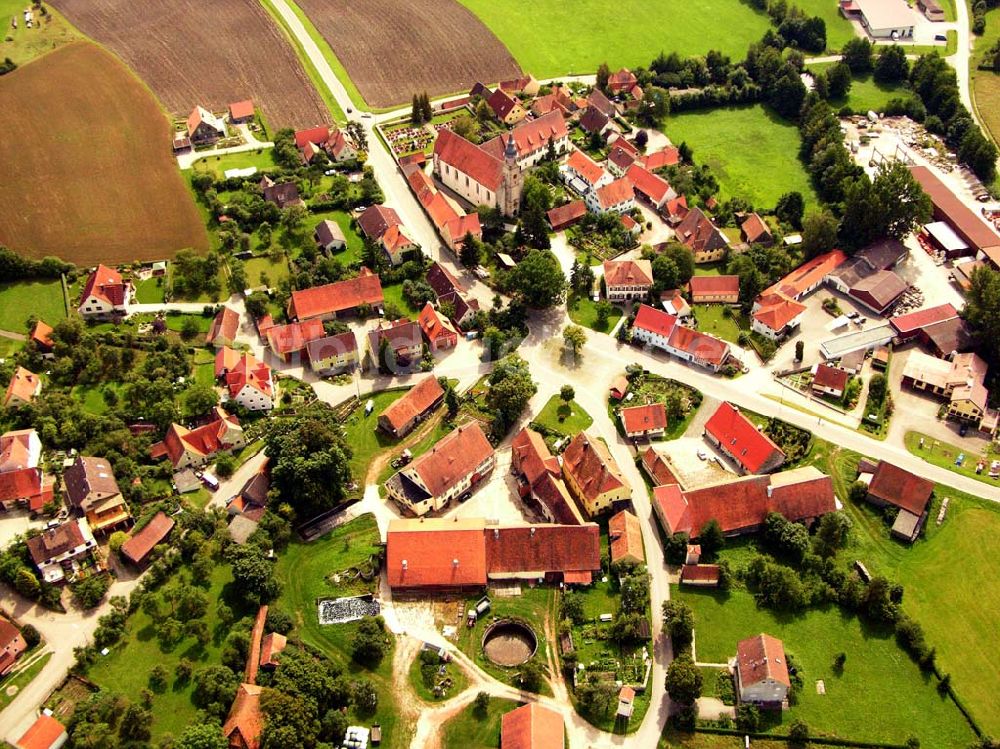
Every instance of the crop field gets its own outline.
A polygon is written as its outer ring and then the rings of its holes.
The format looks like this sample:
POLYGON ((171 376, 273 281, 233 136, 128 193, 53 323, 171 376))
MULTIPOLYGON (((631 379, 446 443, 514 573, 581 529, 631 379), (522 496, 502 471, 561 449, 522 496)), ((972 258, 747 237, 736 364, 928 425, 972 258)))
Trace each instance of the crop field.
POLYGON ((0 78, 0 161, 4 166, 0 187, 0 243, 33 258, 56 255, 81 265, 161 259, 183 248, 207 249, 209 239, 196 207, 169 152, 169 124, 150 92, 112 55, 90 42, 68 44, 31 64, 0 78))
POLYGON ((685 142, 692 148, 695 163, 709 165, 720 186, 720 201, 737 195, 749 199, 757 210, 770 211, 784 192, 799 191, 805 200, 807 210, 816 206, 818 200, 807 173, 798 156, 800 141, 797 127, 761 105, 686 112, 670 116, 666 123, 665 132, 674 144, 685 142))
POLYGON ((598 0, 461 0, 510 50, 523 69, 540 79, 572 74, 594 73, 603 61, 613 68, 646 66, 661 52, 676 52, 682 56, 702 55, 716 48, 735 59, 742 59, 751 43, 759 40, 771 24, 767 15, 738 0, 693 0, 683 4, 637 0, 610 3, 598 0))
POLYGON ((272 128, 313 126, 331 119, 285 35, 256 0, 217 0, 211 3, 183 0, 167 3, 143 0, 56 0, 55 5, 82 31, 113 50, 151 87, 169 111, 185 117, 196 104, 221 112, 230 102, 253 98, 272 128))
MULTIPOLYGON (((373 107, 386 107, 409 102, 414 93, 426 91, 430 96, 468 90, 477 79, 489 84, 519 74, 519 66, 502 42, 468 10, 454 0, 370 0, 361 3, 344 0, 299 0, 299 5, 332 49, 367 103, 373 107)), ((536 8, 529 17, 539 18, 536 8)))

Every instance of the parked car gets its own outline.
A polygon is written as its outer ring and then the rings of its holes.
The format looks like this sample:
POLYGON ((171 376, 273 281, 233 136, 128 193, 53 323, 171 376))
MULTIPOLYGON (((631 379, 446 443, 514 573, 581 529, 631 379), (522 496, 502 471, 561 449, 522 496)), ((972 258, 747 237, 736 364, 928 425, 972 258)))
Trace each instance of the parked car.
POLYGON ((960 426, 959 431, 959 435, 963 437, 967 435, 968 429, 968 424, 964 422, 960 426))
POLYGON ((965 458, 964 453, 960 453, 956 459, 955 461, 955 465, 960 467, 963 463, 965 458))

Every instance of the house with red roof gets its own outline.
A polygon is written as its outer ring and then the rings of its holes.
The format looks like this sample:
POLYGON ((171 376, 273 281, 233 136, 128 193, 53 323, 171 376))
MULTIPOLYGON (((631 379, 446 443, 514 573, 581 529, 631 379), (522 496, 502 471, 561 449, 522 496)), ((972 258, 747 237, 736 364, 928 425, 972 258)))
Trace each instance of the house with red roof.
POLYGON ((197 145, 211 144, 222 138, 226 137, 226 127, 223 120, 199 105, 195 105, 187 120, 187 134, 192 144, 197 145))
POLYGON ((522 523, 487 527, 484 532, 487 577, 491 580, 545 581, 550 583, 591 584, 593 576, 601 570, 600 528, 594 523, 571 525, 545 524, 530 525, 522 523))
POLYGON ((171 461, 175 471, 191 466, 207 465, 218 453, 227 453, 245 446, 245 437, 238 418, 223 411, 219 406, 212 411, 209 422, 192 429, 175 423, 170 425, 163 440, 151 446, 150 454, 153 459, 165 457, 171 461))
POLYGON ((586 204, 591 211, 600 214, 611 212, 622 214, 628 213, 636 207, 634 190, 631 181, 624 177, 622 177, 587 193, 584 197, 586 204))
POLYGON ((40 464, 42 445, 36 429, 21 429, 7 432, 0 436, 0 473, 35 468, 40 464))
POLYGON ((56 719, 46 712, 43 712, 20 738, 13 744, 18 749, 59 749, 67 743, 69 738, 66 728, 56 719))
POLYGON ((851 375, 845 370, 821 362, 816 368, 811 385, 812 392, 821 395, 826 395, 835 398, 842 398, 851 375))
POLYGON ((81 574, 86 569, 90 575, 104 571, 104 566, 100 559, 95 538, 85 518, 72 518, 54 528, 48 528, 38 535, 25 540, 30 555, 43 581, 50 584, 72 582, 87 575, 81 574))
POLYGON ((738 643, 735 664, 736 689, 739 702, 753 704, 766 709, 780 710, 787 699, 788 692, 791 687, 787 661, 782 641, 770 635, 762 633, 756 636, 742 640, 738 643))
POLYGON ((518 98, 509 94, 501 88, 497 88, 487 99, 487 103, 499 120, 506 125, 513 125, 523 120, 527 117, 527 112, 518 98))
POLYGON ((607 169, 614 178, 624 177, 628 169, 634 164, 640 164, 644 163, 642 158, 634 148, 630 149, 623 146, 623 144, 632 145, 622 138, 615 141, 610 148, 606 162, 607 169))
POLYGON ((847 255, 840 250, 835 250, 819 255, 804 263, 760 294, 763 298, 775 293, 780 293, 794 300, 799 301, 816 289, 823 283, 827 276, 847 261, 847 255))
POLYGON ((358 365, 358 346, 354 331, 348 331, 343 333, 311 340, 306 343, 305 350, 311 368, 317 375, 324 376, 337 374, 352 369, 358 365))
POLYGON ((6 391, 4 406, 10 408, 30 403, 40 392, 42 388, 42 382, 40 376, 21 366, 16 366, 6 391))
POLYGON ((464 286, 440 263, 432 262, 426 273, 425 279, 434 291, 439 305, 449 304, 454 310, 453 320, 459 327, 472 320, 479 308, 478 301, 473 298, 466 298, 464 286))
POLYGON ((29 337, 38 352, 45 358, 51 358, 55 355, 53 353, 54 342, 51 336, 53 332, 53 328, 39 318, 32 329, 29 337))
POLYGON ((431 351, 435 352, 454 348, 458 341, 458 333, 451 321, 434 308, 431 303, 427 302, 418 317, 418 323, 431 351))
POLYGON ((734 462, 741 473, 764 474, 777 470, 785 461, 786 457, 779 447, 734 406, 728 402, 723 402, 705 424, 704 433, 705 438, 734 462))
POLYGON ((206 336, 206 344, 210 346, 232 346, 238 332, 240 319, 238 313, 227 306, 223 306, 221 310, 217 313, 206 336))
POLYGON ((607 87, 609 93, 614 96, 630 92, 637 84, 637 78, 631 71, 626 68, 622 69, 610 75, 608 80, 607 87))
POLYGON ((644 405, 622 408, 619 413, 619 417, 627 439, 648 439, 662 436, 667 428, 667 415, 663 403, 656 402, 644 405))
POLYGON ((408 390, 406 394, 388 406, 378 417, 378 426, 390 435, 398 439, 403 437, 437 408, 443 401, 445 393, 436 377, 428 375, 413 387, 408 390))
POLYGON ((951 321, 959 318, 958 310, 948 302, 940 305, 924 308, 905 314, 892 317, 889 322, 900 342, 906 342, 918 338, 925 329, 931 326, 951 321))
POLYGON ((640 466, 655 486, 679 483, 665 456, 658 452, 651 446, 640 454, 640 466))
POLYGON ((223 734, 232 749, 259 749, 264 720, 260 704, 260 697, 264 688, 247 682, 239 685, 235 699, 222 729, 223 734))
POLYGON ((14 666, 16 662, 23 652, 27 650, 27 644, 19 629, 9 620, 0 614, 0 676, 7 674, 14 666))
POLYGON ((658 151, 648 154, 643 157, 643 164, 647 170, 654 172, 659 169, 663 169, 667 167, 676 165, 680 163, 680 155, 679 148, 671 145, 665 147, 658 151))
POLYGON ((289 362, 306 350, 309 343, 325 336, 325 330, 321 319, 316 318, 284 325, 272 325, 265 330, 265 337, 268 345, 272 352, 284 362, 289 362))
POLYGON ((387 256, 392 265, 398 265, 405 261, 410 255, 418 250, 418 246, 402 223, 396 211, 384 205, 371 205, 357 219, 358 226, 366 238, 379 244, 387 256))
POLYGON ((892 528, 893 535, 912 543, 919 534, 927 518, 927 514, 934 488, 934 483, 885 461, 880 461, 877 466, 868 483, 867 501, 878 507, 891 506, 897 508, 898 514, 892 528))
POLYGON ((384 300, 382 287, 379 277, 363 266, 358 275, 354 278, 292 292, 287 311, 290 319, 301 321, 315 320, 324 321, 355 314, 363 307, 367 306, 373 311, 381 310, 384 300))
POLYGON ((667 350, 670 337, 678 323, 676 317, 656 308, 646 304, 641 304, 632 327, 632 341, 667 350))
POLYGON ((276 632, 272 632, 265 635, 261 642, 259 665, 261 670, 268 671, 272 671, 276 669, 279 663, 279 656, 287 646, 287 640, 286 636, 276 632))
POLYGON ((602 167, 581 150, 574 149, 563 165, 563 178, 571 187, 584 194, 591 190, 595 190, 611 182, 614 178, 602 167))
POLYGON ((694 256, 694 261, 699 264, 718 261, 724 258, 729 246, 728 239, 700 209, 696 207, 688 210, 675 229, 676 239, 690 249, 694 256))
POLYGON ((643 259, 634 260, 608 260, 603 262, 603 274, 606 296, 608 300, 614 303, 622 303, 637 299, 646 299, 654 282, 651 261, 643 259))
POLYGON ((501 725, 500 749, 559 749, 565 745, 565 731, 563 718, 559 713, 538 703, 529 703, 504 714, 501 725))
POLYGON ((711 564, 683 564, 681 570, 679 582, 682 585, 697 587, 718 587, 720 580, 720 569, 719 565, 711 564))
POLYGON ((762 528, 769 512, 777 512, 790 521, 810 524, 823 515, 837 510, 837 502, 830 477, 810 466, 762 476, 754 475, 686 490, 676 484, 660 485, 653 490, 653 509, 665 533, 669 535, 682 532, 695 539, 709 521, 716 520, 725 535, 734 536, 757 532, 762 528))
POLYGON ((542 435, 526 426, 512 440, 512 471, 517 478, 519 495, 550 522, 569 525, 582 524, 584 520, 563 481, 561 468, 558 459, 551 454, 542 435))
POLYGON ((627 510, 623 510, 609 518, 608 532, 611 563, 616 564, 623 563, 635 565, 645 564, 641 527, 638 519, 635 514, 627 510))
POLYGON ((676 198, 677 194, 666 180, 639 164, 634 164, 627 169, 625 176, 632 185, 636 194, 655 210, 660 211, 669 200, 676 198))
POLYGON ((272 377, 272 371, 268 365, 259 361, 249 352, 237 352, 227 346, 217 351, 215 369, 216 379, 223 377, 230 399, 251 411, 264 411, 272 409, 276 398, 276 390, 272 377))
POLYGON ((773 235, 770 228, 764 220, 755 212, 749 214, 742 223, 740 227, 741 235, 743 241, 749 244, 758 244, 766 246, 773 244, 773 235))
POLYGON ((730 358, 731 350, 729 343, 708 334, 678 324, 674 326, 664 350, 683 360, 697 365, 713 372, 718 372, 730 358))
POLYGON ((134 286, 131 281, 125 280, 118 271, 103 265, 98 265, 88 278, 81 295, 78 311, 84 317, 96 318, 128 314, 129 306, 134 296, 134 286))
POLYGON ((175 525, 174 519, 160 510, 147 524, 137 531, 133 530, 129 537, 121 547, 120 552, 122 557, 141 569, 148 564, 153 549, 166 541, 175 525))
POLYGON ((735 304, 739 303, 739 296, 740 290, 739 277, 734 275, 710 276, 696 276, 689 279, 688 288, 691 304, 706 303, 735 304))
POLYGON ((536 165, 553 151, 558 156, 569 150, 569 129, 560 110, 549 112, 537 118, 523 120, 507 133, 503 133, 482 145, 482 149, 492 154, 495 158, 505 159, 509 146, 515 162, 523 170, 536 165))
POLYGON ((229 122, 235 125, 240 124, 247 124, 253 121, 255 116, 254 102, 250 99, 230 103, 228 107, 229 122))
POLYGON ((354 145, 338 127, 320 126, 297 131, 293 134, 296 146, 302 153, 305 163, 311 163, 318 153, 323 152, 334 162, 346 161, 357 157, 357 150, 354 145))
POLYGON ((40 464, 42 446, 37 432, 33 429, 8 431, 0 437, 0 506, 5 510, 10 510, 18 506, 24 506, 33 511, 37 511, 53 499, 54 478, 44 474, 40 464))
POLYGON ((362 360, 362 369, 374 367, 392 374, 398 374, 413 371, 419 364, 423 351, 423 340, 421 327, 417 322, 404 318, 390 322, 380 322, 378 327, 369 331, 362 360))
POLYGON ((805 305, 780 292, 762 293, 754 302, 751 317, 751 326, 752 330, 774 341, 780 341, 794 334, 800 325, 807 309, 805 305))
POLYGON ((557 232, 562 231, 579 222, 587 214, 586 203, 582 200, 574 200, 570 202, 552 209, 547 212, 547 217, 553 231, 557 232))
POLYGON ((442 509, 450 502, 466 492, 470 492, 491 473, 495 465, 494 449, 476 421, 457 428, 441 440, 429 451, 418 457, 391 477, 385 484, 388 496, 413 514, 421 515, 442 509))
POLYGON ((570 493, 580 506, 585 516, 592 517, 612 510, 615 503, 628 501, 631 497, 631 489, 614 458, 604 442, 581 431, 569 443, 562 455, 563 475, 570 493))

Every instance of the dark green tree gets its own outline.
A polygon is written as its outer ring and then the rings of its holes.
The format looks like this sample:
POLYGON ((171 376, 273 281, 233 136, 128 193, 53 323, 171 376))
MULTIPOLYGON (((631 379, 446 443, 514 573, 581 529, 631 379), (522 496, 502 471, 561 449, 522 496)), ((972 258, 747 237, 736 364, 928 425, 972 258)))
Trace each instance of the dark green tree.
POLYGON ((666 689, 671 699, 682 705, 691 705, 701 696, 702 684, 702 676, 700 671, 688 655, 683 655, 674 658, 667 670, 665 682, 666 689))

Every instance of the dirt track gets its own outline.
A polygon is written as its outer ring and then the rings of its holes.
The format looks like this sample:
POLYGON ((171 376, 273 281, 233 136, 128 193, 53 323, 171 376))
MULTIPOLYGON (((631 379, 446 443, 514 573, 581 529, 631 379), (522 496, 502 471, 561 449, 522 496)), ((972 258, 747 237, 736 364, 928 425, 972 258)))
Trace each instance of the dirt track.
POLYGON ((381 108, 408 102, 414 93, 425 92, 434 95, 468 90, 477 79, 488 84, 519 74, 520 69, 513 57, 499 39, 466 8, 454 0, 367 0, 360 2, 345 0, 299 0, 299 5, 329 44, 369 105, 381 108))
POLYGON ((77 27, 115 52, 148 84, 169 111, 186 116, 196 103, 220 111, 231 102, 253 97, 273 130, 283 126, 304 127, 324 123, 330 118, 289 43, 278 26, 256 0, 215 0, 206 3, 195 0, 174 0, 168 3, 157 0, 56 0, 52 3, 77 27))

